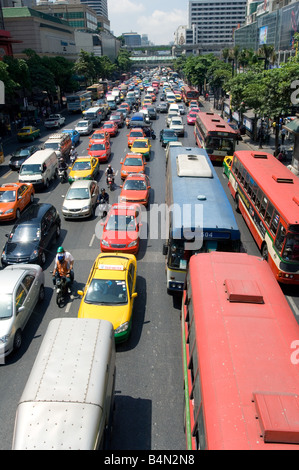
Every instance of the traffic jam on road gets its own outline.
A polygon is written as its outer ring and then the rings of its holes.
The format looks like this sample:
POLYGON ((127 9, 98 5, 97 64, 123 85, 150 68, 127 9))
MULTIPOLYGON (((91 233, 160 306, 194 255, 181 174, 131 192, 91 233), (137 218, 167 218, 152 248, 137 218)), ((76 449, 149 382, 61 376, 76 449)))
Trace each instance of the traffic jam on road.
MULTIPOLYGON (((163 389, 163 401, 153 391, 159 375, 155 369, 159 362, 167 369, 174 362, 174 377, 160 380, 169 385, 180 404, 184 390, 175 391, 179 379, 183 388, 181 348, 179 327, 173 339, 172 327, 180 325, 181 295, 187 305, 185 288, 190 257, 201 252, 226 251, 228 234, 223 232, 216 238, 216 228, 204 228, 204 239, 200 250, 189 250, 166 234, 165 253, 160 238, 151 239, 142 218, 144 211, 149 215, 153 206, 164 204, 174 187, 167 160, 176 161, 176 171, 181 171, 181 178, 195 177, 192 165, 197 158, 193 148, 203 148, 208 159, 216 150, 221 139, 221 164, 215 164, 216 171, 236 216, 243 242, 243 251, 267 259, 276 278, 290 289, 299 284, 299 275, 294 267, 299 257, 298 222, 295 229, 279 222, 279 211, 273 204, 268 223, 272 238, 280 231, 280 241, 272 241, 281 255, 280 268, 275 267, 266 233, 255 235, 253 214, 244 207, 243 180, 237 180, 241 170, 234 165, 248 149, 241 140, 234 160, 229 143, 237 141, 236 132, 231 128, 232 137, 200 133, 200 114, 212 111, 195 90, 188 96, 189 88, 171 69, 156 69, 150 72, 140 72, 123 84, 111 86, 104 99, 94 100, 77 114, 64 112, 50 115, 41 129, 30 126, 21 129, 17 137, 21 147, 12 142, 7 172, 1 172, 0 201, 0 218, 3 247, 1 254, 2 293, 0 315, 0 357, 4 366, 0 373, 13 366, 16 358, 22 361, 32 348, 32 333, 41 328, 39 346, 50 319, 67 316, 83 319, 108 320, 113 326, 116 348, 116 389, 130 390, 130 373, 139 371, 138 358, 149 367, 148 380, 143 389, 137 377, 132 378, 132 384, 138 382, 138 400, 144 394, 143 410, 145 414, 147 387, 154 395, 152 408, 158 401, 163 408, 168 402, 168 394, 161 382, 156 388, 163 389), (152 356, 141 352, 140 346, 142 334, 152 356), (165 347, 163 359, 157 350, 156 340, 165 347), (187 153, 188 166, 183 167, 180 157, 187 153), (162 326, 164 309, 171 318, 162 326), (126 354, 131 366, 125 370, 126 354), (147 240, 141 235, 147 230, 147 240)), ((116 408, 111 446, 118 449, 125 428, 123 417, 131 423, 139 409, 127 401, 116 408)), ((165 448, 186 449, 183 420, 175 417, 181 427, 173 442, 168 440, 165 422, 161 424, 157 415, 154 427, 165 448)), ((299 306, 291 290, 285 293, 296 318, 299 306)), ((197 202, 206 198, 198 186, 197 202)), ((246 188, 247 207, 252 193, 246 188)), ((237 242, 229 251, 241 251, 237 242)), ((14 409, 7 419, 13 421, 14 409)), ((18 383, 19 398, 23 387, 18 383)), ((192 440, 198 431, 195 427, 192 440)))

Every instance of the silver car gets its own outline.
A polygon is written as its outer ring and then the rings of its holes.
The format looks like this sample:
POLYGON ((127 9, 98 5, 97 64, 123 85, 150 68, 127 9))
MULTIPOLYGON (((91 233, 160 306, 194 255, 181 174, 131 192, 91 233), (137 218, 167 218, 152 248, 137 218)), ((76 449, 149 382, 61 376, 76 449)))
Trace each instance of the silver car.
POLYGON ((93 128, 93 124, 92 121, 88 120, 80 120, 75 127, 75 130, 81 135, 88 135, 92 132, 93 128))
POLYGON ((38 301, 44 300, 44 274, 42 269, 39 265, 29 264, 18 264, 5 267, 0 273, 1 296, 0 297, 0 357, 1 359, 21 347, 23 330, 32 313, 38 301))
POLYGON ((62 208, 62 213, 65 219, 68 218, 84 218, 92 216, 95 212, 95 210, 99 193, 99 188, 97 182, 92 180, 77 180, 71 184, 65 197, 64 202, 62 208))

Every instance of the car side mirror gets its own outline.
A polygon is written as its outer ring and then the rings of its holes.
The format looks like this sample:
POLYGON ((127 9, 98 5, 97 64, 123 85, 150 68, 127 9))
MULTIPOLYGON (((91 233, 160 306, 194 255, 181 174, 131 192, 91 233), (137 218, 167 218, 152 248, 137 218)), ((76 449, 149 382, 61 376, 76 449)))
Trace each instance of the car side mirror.
POLYGON ((134 292, 132 295, 132 299, 137 297, 138 293, 137 295, 137 292, 134 292))
POLYGON ((84 292, 82 290, 78 290, 77 293, 78 295, 83 296, 84 292))

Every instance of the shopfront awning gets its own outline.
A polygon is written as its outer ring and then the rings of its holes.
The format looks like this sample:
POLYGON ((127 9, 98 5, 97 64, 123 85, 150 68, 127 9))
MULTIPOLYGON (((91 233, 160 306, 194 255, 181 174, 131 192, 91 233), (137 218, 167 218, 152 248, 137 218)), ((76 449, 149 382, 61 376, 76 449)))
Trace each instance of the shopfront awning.
POLYGON ((297 118, 296 118, 286 124, 285 123, 282 127, 286 129, 289 132, 295 134, 299 134, 299 119, 297 118))

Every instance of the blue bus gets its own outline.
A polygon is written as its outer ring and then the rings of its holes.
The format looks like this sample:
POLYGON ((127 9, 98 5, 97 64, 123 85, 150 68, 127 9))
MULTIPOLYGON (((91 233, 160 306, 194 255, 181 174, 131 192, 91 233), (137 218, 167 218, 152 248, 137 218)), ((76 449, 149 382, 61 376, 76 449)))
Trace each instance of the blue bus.
POLYGON ((232 208, 214 168, 207 153, 204 149, 187 147, 171 147, 167 161, 165 197, 168 214, 168 224, 165 242, 163 246, 163 253, 166 257, 167 289, 169 293, 182 292, 184 285, 186 271, 189 258, 196 253, 216 251, 229 252, 240 251, 240 232, 232 208))

